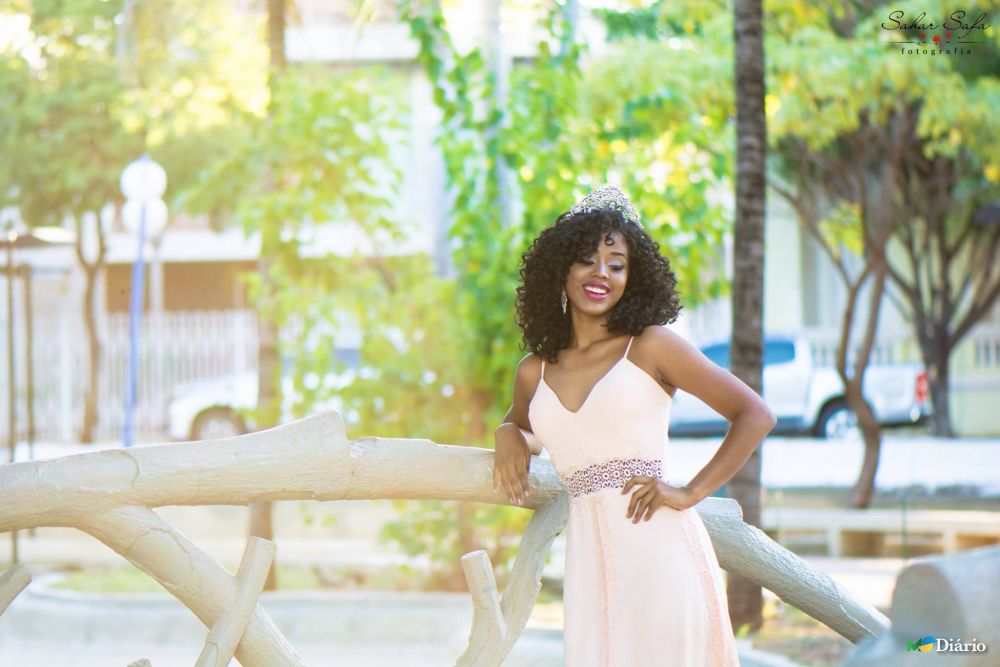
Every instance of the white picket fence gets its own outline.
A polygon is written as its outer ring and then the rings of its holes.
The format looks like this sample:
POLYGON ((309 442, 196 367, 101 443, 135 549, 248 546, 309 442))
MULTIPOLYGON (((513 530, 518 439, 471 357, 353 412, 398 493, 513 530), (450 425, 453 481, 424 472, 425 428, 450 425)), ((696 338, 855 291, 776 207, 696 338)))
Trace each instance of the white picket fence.
MULTIPOLYGON (((972 349, 965 352, 970 354, 971 368, 967 367, 958 372, 988 373, 1000 371, 1000 322, 985 322, 974 327, 956 351, 969 345, 972 349)), ((893 336, 884 336, 878 339, 872 349, 870 363, 881 364, 904 363, 922 363, 918 346, 911 333, 906 333, 893 336)), ((814 364, 826 366, 835 365, 839 338, 837 333, 822 329, 803 329, 800 334, 811 342, 814 364)), ((848 363, 852 364, 857 351, 856 347, 848 354, 848 363)), ((957 361, 953 353, 952 361, 953 367, 957 361)))
MULTIPOLYGON (((257 320, 253 310, 173 312, 144 315, 141 324, 138 351, 138 392, 135 419, 135 433, 139 441, 163 440, 166 424, 167 406, 172 392, 187 384, 255 370, 257 361, 257 320)), ((86 334, 74 317, 36 319, 33 338, 35 438, 37 442, 75 440, 81 425, 89 359, 86 334)), ((115 440, 121 438, 124 415, 124 391, 129 351, 129 319, 127 313, 107 315, 101 326, 102 357, 99 375, 98 440, 115 440)), ((17 380, 17 421, 19 440, 25 441, 27 433, 26 350, 22 336, 16 336, 17 380)), ((1 434, 5 436, 7 431, 6 355, 3 355, 3 404, 0 418, 1 434)))

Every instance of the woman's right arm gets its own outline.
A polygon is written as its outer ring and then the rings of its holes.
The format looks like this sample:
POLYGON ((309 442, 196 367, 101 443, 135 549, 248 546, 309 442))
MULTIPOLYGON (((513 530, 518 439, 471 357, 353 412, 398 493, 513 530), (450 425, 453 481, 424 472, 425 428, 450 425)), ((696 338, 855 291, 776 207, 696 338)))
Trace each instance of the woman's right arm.
POLYGON ((512 404, 503 421, 495 430, 494 471, 494 491, 503 491, 512 503, 521 504, 528 493, 528 477, 532 453, 540 453, 540 443, 532 432, 528 418, 528 406, 540 378, 541 368, 540 360, 532 353, 521 359, 517 369, 514 385, 512 404))

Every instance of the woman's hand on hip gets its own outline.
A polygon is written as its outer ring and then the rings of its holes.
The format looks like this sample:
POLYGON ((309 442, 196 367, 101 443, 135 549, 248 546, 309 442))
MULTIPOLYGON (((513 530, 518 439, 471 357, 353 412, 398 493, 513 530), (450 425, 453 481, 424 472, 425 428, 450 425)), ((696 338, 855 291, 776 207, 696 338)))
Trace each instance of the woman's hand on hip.
POLYGON ((695 505, 699 500, 691 490, 686 487, 676 487, 658 478, 646 476, 633 476, 627 481, 622 490, 623 495, 634 489, 628 508, 626 517, 632 519, 632 523, 637 523, 641 520, 648 520, 659 507, 666 506, 679 510, 685 510, 695 505))
POLYGON ((496 434, 494 456, 494 491, 503 491, 511 503, 522 504, 525 497, 530 495, 528 481, 532 454, 522 435, 511 430, 501 434, 499 430, 496 434))

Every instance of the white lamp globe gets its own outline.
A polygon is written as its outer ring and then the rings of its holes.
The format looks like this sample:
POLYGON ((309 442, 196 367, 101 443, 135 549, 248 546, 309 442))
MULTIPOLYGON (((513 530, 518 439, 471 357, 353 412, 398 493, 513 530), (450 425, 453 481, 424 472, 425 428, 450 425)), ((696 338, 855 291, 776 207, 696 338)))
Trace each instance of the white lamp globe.
POLYGON ((145 206, 145 234, 148 239, 158 236, 164 229, 168 220, 168 211, 165 203, 160 199, 155 199, 143 202, 138 200, 130 199, 124 203, 122 214, 123 224, 131 234, 138 235, 140 226, 143 206, 145 206))
POLYGON ((167 181, 166 174, 162 167, 147 155, 143 156, 126 166, 122 173, 120 183, 122 192, 128 200, 154 200, 160 198, 165 192, 167 181))

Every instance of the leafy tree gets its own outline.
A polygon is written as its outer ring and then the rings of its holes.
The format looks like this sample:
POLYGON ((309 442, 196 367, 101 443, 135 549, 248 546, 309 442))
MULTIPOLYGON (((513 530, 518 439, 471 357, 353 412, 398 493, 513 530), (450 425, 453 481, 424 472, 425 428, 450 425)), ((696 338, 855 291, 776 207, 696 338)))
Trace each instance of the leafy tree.
POLYGON ((133 15, 126 17, 120 2, 93 3, 80 0, 25 0, 9 4, 7 11, 27 17, 29 24, 23 39, 5 46, 0 58, 5 113, 0 120, 0 138, 6 155, 17 156, 0 167, 0 203, 16 207, 28 225, 72 223, 77 231, 76 254, 85 277, 83 308, 89 351, 88 378, 80 440, 92 441, 96 427, 101 343, 97 332, 96 291, 104 266, 107 230, 97 222, 97 212, 107 203, 120 203, 118 180, 123 167, 146 150, 162 161, 168 172, 168 199, 174 211, 179 206, 175 196, 194 178, 207 146, 218 145, 228 132, 218 128, 261 98, 262 86, 253 86, 255 55, 243 20, 224 2, 183 0, 135 5, 133 15))
MULTIPOLYGON (((934 410, 932 426, 936 436, 953 437, 949 397, 951 354, 1000 299, 1000 264, 993 260, 1000 251, 1000 215, 995 211, 1000 195, 1000 161, 997 142, 998 119, 995 111, 1000 100, 1000 34, 994 28, 981 37, 969 37, 978 41, 973 54, 951 59, 947 68, 919 86, 922 93, 915 122, 908 125, 908 149, 903 156, 904 181, 900 187, 907 222, 893 238, 893 251, 887 257, 888 273, 899 294, 887 292, 912 326, 928 376, 930 393, 934 410)), ((978 17, 981 8, 972 5, 968 24, 978 17)), ((938 3, 935 11, 952 10, 938 3)))
MULTIPOLYGON (((951 354, 1000 299, 1000 271, 995 259, 1000 253, 1000 213, 996 210, 1000 196, 1000 179, 990 154, 983 155, 977 148, 983 144, 955 145, 951 155, 939 154, 927 157, 928 142, 913 136, 913 153, 908 160, 908 219, 914 223, 901 226, 894 239, 901 252, 888 256, 888 273, 901 296, 889 292, 901 313, 911 323, 928 376, 931 400, 934 407, 933 430, 937 436, 954 437, 949 400, 951 354)), ((981 120, 996 115, 983 107, 981 120)), ((1000 102, 995 93, 990 105, 1000 102)))
POLYGON ((75 252, 85 277, 83 316, 87 331, 89 358, 88 377, 80 441, 92 441, 97 422, 98 371, 102 352, 97 330, 96 295, 99 276, 103 270, 106 250, 105 232, 97 221, 97 212, 108 202, 119 201, 118 177, 123 166, 142 151, 142 138, 125 128, 115 106, 126 90, 108 45, 114 41, 116 7, 103 3, 38 1, 15 7, 30 17, 30 31, 25 41, 0 54, 0 94, 5 98, 0 135, 5 155, 15 156, 0 173, 0 197, 5 205, 16 207, 28 225, 59 224, 71 219, 76 229, 75 252))
MULTIPOLYGON (((998 297, 992 263, 981 261, 998 242, 992 227, 975 223, 975 212, 996 198, 998 175, 995 125, 997 32, 987 29, 973 56, 921 57, 901 55, 883 27, 892 6, 859 0, 826 8, 794 0, 767 4, 767 107, 772 155, 768 178, 776 193, 791 201, 805 232, 817 240, 834 264, 849 296, 842 317, 837 367, 865 434, 866 454, 851 503, 867 504, 878 463, 880 429, 859 391, 877 328, 882 293, 895 300, 912 323, 929 373, 937 420, 947 420, 948 354, 998 297), (885 288, 888 279, 900 288, 901 299, 885 288), (867 310, 860 309, 865 289, 872 300, 867 310), (817 59, 819 52, 835 57, 817 59)), ((662 41, 684 34, 698 54, 720 54, 726 47, 719 17, 726 9, 714 3, 654 3, 635 12, 607 13, 612 35, 624 39, 627 34, 655 35, 662 41)), ((953 10, 939 2, 925 8, 928 16, 948 17, 953 10)), ((969 24, 987 7, 972 3, 969 24)))
MULTIPOLYGON (((882 430, 860 391, 876 332, 887 277, 902 283, 907 280, 942 280, 945 293, 951 289, 942 274, 901 269, 892 254, 899 238, 908 247, 924 227, 926 239, 942 221, 941 207, 954 211, 955 226, 985 189, 993 188, 988 175, 997 169, 996 115, 989 111, 1000 99, 995 77, 983 77, 968 83, 945 57, 907 57, 877 39, 887 15, 880 9, 837 21, 815 11, 804 24, 798 20, 786 46, 775 53, 772 79, 775 83, 772 134, 777 157, 774 189, 792 203, 805 230, 822 246, 847 288, 848 298, 842 320, 836 367, 844 383, 848 403, 858 416, 866 447, 860 476, 851 494, 851 504, 862 507, 870 503, 879 457, 882 430), (967 176, 964 188, 937 188, 934 197, 915 195, 916 191, 933 186, 936 177, 926 162, 969 159, 961 169, 967 176), (803 53, 814 50, 842 54, 840 58, 808 62, 803 53), (861 289, 869 283, 867 311, 861 311, 861 289), (860 329, 860 345, 851 360, 852 336, 860 329)), ((942 308, 938 325, 931 325, 925 316, 918 337, 936 375, 947 374, 934 337, 928 336, 935 326, 948 328, 956 312, 942 308)), ((948 15, 938 4, 927 9, 929 14, 948 15)), ((921 294, 908 293, 911 306, 921 294)))

